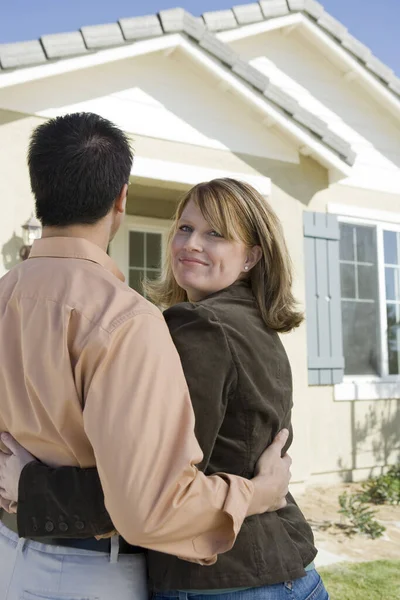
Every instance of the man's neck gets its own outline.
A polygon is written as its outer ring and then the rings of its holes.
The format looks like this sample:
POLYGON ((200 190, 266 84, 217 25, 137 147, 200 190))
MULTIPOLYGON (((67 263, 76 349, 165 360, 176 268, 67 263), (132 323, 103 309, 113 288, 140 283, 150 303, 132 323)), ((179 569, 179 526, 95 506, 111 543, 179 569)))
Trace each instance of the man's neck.
POLYGON ((107 251, 110 239, 110 233, 107 227, 102 224, 96 224, 94 225, 74 225, 66 227, 59 227, 47 226, 43 227, 42 238, 59 237, 69 237, 82 238, 100 247, 102 250, 107 251))

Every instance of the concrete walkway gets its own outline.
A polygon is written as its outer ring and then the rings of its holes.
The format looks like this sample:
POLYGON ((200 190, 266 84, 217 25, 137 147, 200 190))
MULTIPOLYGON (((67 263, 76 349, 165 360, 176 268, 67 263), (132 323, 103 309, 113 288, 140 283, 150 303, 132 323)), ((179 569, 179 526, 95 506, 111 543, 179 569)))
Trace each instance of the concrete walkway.
POLYGON ((323 549, 319 548, 317 556, 314 562, 317 568, 327 566, 341 562, 353 562, 352 559, 345 555, 335 554, 323 549))

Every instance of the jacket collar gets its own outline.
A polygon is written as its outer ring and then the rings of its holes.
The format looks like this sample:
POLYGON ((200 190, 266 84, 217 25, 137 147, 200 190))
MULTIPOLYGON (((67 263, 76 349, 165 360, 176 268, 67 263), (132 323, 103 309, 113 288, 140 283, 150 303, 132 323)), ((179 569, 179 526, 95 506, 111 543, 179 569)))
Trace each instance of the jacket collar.
POLYGON ((253 294, 250 281, 248 280, 238 280, 229 286, 211 294, 203 299, 199 301, 200 303, 211 298, 222 297, 245 298, 254 297, 253 294))
POLYGON ((67 237, 49 237, 36 240, 33 244, 29 257, 31 259, 42 257, 71 258, 90 261, 100 265, 110 272, 120 280, 125 282, 125 277, 119 269, 114 261, 98 246, 83 238, 67 237))

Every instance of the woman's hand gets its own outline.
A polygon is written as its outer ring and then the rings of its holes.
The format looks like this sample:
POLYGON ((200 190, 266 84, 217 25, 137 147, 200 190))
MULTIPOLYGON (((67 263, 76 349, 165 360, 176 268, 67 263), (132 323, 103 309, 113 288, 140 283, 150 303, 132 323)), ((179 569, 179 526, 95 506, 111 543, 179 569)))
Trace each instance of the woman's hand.
POLYGON ((9 433, 1 433, 1 442, 9 449, 10 453, 0 452, 0 492, 1 506, 4 508, 12 502, 18 502, 18 493, 19 481, 21 473, 26 464, 36 460, 33 456, 20 445, 9 433))

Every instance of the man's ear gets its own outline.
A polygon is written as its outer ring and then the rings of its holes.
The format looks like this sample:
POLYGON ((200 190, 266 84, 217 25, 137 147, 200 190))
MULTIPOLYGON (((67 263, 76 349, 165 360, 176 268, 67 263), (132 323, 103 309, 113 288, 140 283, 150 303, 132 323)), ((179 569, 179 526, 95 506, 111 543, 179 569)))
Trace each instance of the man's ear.
POLYGON ((126 209, 127 200, 128 196, 128 184, 124 184, 124 185, 121 189, 121 191, 115 202, 115 208, 118 213, 124 213, 126 209))

